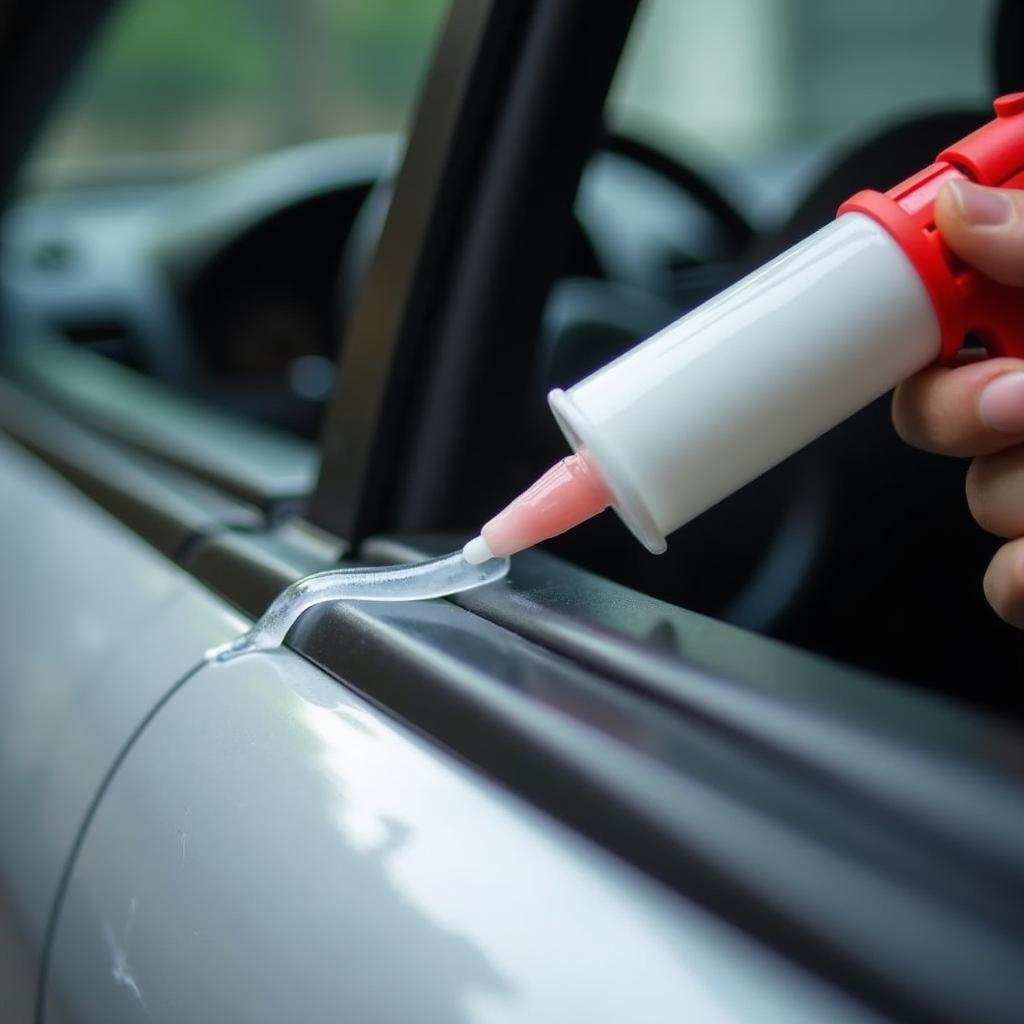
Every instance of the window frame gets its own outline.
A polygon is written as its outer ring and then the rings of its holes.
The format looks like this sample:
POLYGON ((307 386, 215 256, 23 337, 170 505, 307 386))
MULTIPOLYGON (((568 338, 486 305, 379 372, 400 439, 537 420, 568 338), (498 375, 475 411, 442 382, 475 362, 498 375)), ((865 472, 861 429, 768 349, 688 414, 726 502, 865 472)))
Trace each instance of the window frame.
POLYGON ((603 133, 603 104, 637 6, 637 0, 615 0, 596 17, 588 0, 490 0, 453 0, 449 20, 424 87, 382 235, 342 348, 335 385, 321 438, 321 471, 310 509, 310 520, 354 545, 382 530, 451 528, 454 524, 452 495, 458 490, 460 517, 483 519, 488 507, 476 487, 475 461, 483 449, 497 465, 518 465, 507 428, 531 368, 531 351, 520 340, 536 336, 544 301, 572 236, 572 203, 585 162, 603 133))
POLYGON ((60 100, 66 85, 109 16, 121 0, 81 0, 73 4, 50 3, 20 4, 0 20, 0 122, 4 129, 0 145, 0 207, 9 202, 24 160, 46 119, 60 100))

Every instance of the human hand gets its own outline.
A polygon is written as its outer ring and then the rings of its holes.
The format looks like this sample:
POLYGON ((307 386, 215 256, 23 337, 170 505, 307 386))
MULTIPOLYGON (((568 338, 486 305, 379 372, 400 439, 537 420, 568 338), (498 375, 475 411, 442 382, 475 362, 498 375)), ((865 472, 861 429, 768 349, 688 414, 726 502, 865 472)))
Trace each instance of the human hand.
MULTIPOLYGON (((895 389, 892 418, 899 434, 907 442, 928 451, 972 459, 966 478, 967 503, 974 518, 985 529, 1008 540, 993 557, 982 582, 990 606, 1008 623, 1024 629, 1024 360, 1008 358, 983 359, 982 354, 964 353, 954 367, 930 366, 895 389)), ((947 244, 963 259, 1000 283, 1024 287, 1024 192, 959 183, 944 186, 935 202, 935 222, 947 244)))

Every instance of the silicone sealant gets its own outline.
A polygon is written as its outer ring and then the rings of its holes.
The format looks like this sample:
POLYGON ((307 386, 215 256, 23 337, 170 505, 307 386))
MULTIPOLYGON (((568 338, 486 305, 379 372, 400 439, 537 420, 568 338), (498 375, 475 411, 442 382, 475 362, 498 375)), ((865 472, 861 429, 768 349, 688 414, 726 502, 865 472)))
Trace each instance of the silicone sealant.
POLYGON ((206 661, 225 661, 250 653, 273 650, 281 646, 289 630, 303 612, 320 603, 338 601, 413 601, 448 596, 499 581, 509 570, 509 559, 492 559, 478 565, 470 565, 459 551, 426 561, 391 566, 342 568, 309 575, 288 586, 272 603, 250 630, 235 640, 211 649, 206 655, 206 661))

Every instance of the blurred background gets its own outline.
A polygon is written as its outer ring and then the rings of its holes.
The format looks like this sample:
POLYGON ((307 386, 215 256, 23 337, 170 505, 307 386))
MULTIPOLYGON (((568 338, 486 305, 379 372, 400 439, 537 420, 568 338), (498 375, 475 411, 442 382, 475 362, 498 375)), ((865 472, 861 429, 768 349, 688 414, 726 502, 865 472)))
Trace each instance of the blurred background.
POLYGON ((808 0, 648 0, 642 6, 611 101, 619 124, 642 124, 669 135, 679 132, 738 156, 764 156, 781 149, 861 131, 902 104, 945 108, 970 98, 985 99, 990 88, 988 69, 980 60, 965 59, 965 54, 987 53, 993 4, 984 0, 848 0, 822 3, 808 0))
MULTIPOLYGON (((614 128, 686 158, 696 149, 741 165, 768 187, 751 214, 785 212, 791 194, 839 146, 908 113, 985 105, 991 95, 990 40, 997 3, 991 0, 775 0, 643 0, 609 102, 609 121, 614 128)), ((733 189, 737 203, 750 203, 742 183, 733 189)))
MULTIPOLYGON (((38 149, 25 184, 33 190, 154 175, 188 174, 285 146, 332 136, 403 129, 448 7, 444 0, 133 0, 116 13, 101 45, 95 49, 38 149)), ((725 160, 764 180, 755 198, 741 181, 732 189, 754 217, 783 211, 789 195, 833 147, 893 116, 925 106, 938 110, 981 103, 991 92, 988 52, 993 0, 838 0, 644 0, 609 100, 609 126, 681 156, 725 160)))
POLYGON ((38 149, 26 183, 33 189, 75 186, 87 178, 130 179, 149 174, 193 173, 282 147, 322 138, 403 129, 448 5, 444 0, 390 0, 386 3, 341 0, 131 0, 115 14, 102 43, 94 49, 38 149))

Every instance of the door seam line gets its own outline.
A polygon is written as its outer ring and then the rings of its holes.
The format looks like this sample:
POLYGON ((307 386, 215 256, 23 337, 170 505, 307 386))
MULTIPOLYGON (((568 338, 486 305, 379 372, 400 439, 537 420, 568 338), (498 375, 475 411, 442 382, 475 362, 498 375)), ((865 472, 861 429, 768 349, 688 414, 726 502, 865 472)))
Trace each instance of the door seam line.
POLYGON ((207 664, 204 657, 191 667, 171 686, 150 709, 134 729, 104 775, 86 810, 70 849, 55 892, 45 928, 39 970, 37 978, 33 1018, 34 1024, 44 1024, 46 988, 50 965, 52 947, 61 910, 75 864, 92 822, 106 793, 125 759, 148 726, 173 696, 207 664))

